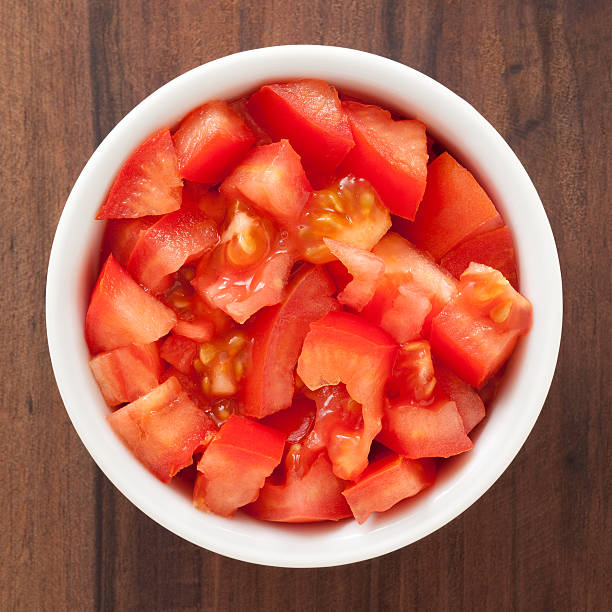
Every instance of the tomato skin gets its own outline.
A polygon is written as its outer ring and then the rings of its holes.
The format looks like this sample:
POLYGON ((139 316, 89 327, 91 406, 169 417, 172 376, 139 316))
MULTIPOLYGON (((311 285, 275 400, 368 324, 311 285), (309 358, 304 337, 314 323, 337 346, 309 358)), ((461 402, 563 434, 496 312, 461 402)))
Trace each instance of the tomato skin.
POLYGON ((461 243, 445 255, 440 261, 440 265, 458 279, 472 261, 486 265, 499 270, 514 288, 518 290, 518 277, 513 240, 508 228, 504 226, 497 229, 483 233, 461 243))
POLYGON ((435 461, 429 459, 413 460, 394 454, 390 454, 371 463, 361 475, 356 482, 347 487, 342 494, 346 499, 356 520, 360 524, 364 523, 373 512, 384 512, 402 500, 415 495, 435 482, 436 468, 435 461))
POLYGON ((471 173, 460 165, 451 155, 445 152, 438 157, 428 166, 427 187, 417 214, 413 223, 404 225, 406 237, 416 245, 430 253, 437 261, 459 243, 479 233, 501 226, 503 222, 493 203, 471 173))
POLYGON ((283 227, 293 227, 297 222, 301 212, 312 191, 301 164, 300 159, 287 140, 283 140, 271 144, 256 147, 249 154, 231 173, 220 186, 220 191, 230 201, 245 199, 260 211, 269 215, 283 227))
POLYGON ((91 359, 89 364, 95 379, 106 402, 111 407, 122 403, 134 401, 158 385, 162 370, 159 353, 155 343, 143 345, 131 345, 100 353, 91 359))
POLYGON ((111 219, 107 221, 102 242, 101 254, 101 258, 104 262, 111 252, 115 258, 122 266, 126 267, 130 256, 142 232, 146 230, 159 219, 153 215, 131 219, 111 219))
POLYGON ((386 401, 382 428, 377 440, 398 454, 413 459, 432 457, 449 457, 471 449, 473 444, 465 432, 463 422, 455 404, 439 391, 434 394, 433 401, 424 406, 418 402, 402 400, 386 401))
POLYGON ((194 506, 224 516, 231 516, 240 507, 255 501, 266 479, 282 459, 285 438, 282 433, 243 416, 232 415, 221 427, 215 438, 208 446, 198 464, 198 476, 194 490, 194 506))
POLYGON ((425 125, 418 120, 408 120, 394 121, 389 112, 376 106, 366 105, 351 101, 343 103, 343 107, 348 116, 355 144, 354 148, 349 152, 342 165, 342 169, 371 182, 387 207, 393 214, 413 220, 425 191, 427 173, 427 145, 425 125))
POLYGON ((193 361, 195 360, 198 350, 198 345, 193 341, 180 335, 170 334, 161 345, 159 353, 161 358, 181 372, 188 375, 193 369, 193 361))
POLYGON ((172 377, 135 401, 121 408, 107 417, 109 423, 133 454, 154 474, 164 482, 168 482, 179 471, 193 462, 193 454, 206 444, 215 427, 210 418, 193 404, 176 378, 172 377))
POLYGON ((477 388, 481 388, 509 357, 520 335, 526 334, 531 325, 532 309, 528 300, 516 292, 500 272, 481 264, 472 263, 461 276, 459 292, 432 321, 430 339, 433 352, 438 357, 466 382, 477 388))
POLYGON ((265 85, 250 97, 248 104, 248 110, 257 122, 276 140, 287 138, 295 150, 302 158, 305 168, 315 168, 323 173, 331 173, 336 169, 354 144, 349 124, 334 87, 321 80, 305 79, 286 83, 265 85))
POLYGON ((138 147, 123 164, 113 182, 107 195, 96 216, 98 220, 117 218, 131 218, 168 213, 178 209, 181 204, 182 183, 178 171, 178 160, 168 127, 153 134, 138 147))
POLYGON ((214 185, 222 181, 236 163, 245 156, 256 139, 239 115, 225 101, 213 100, 195 109, 183 119, 173 137, 178 156, 179 170, 182 177, 192 181, 214 185))
POLYGON ((165 335, 176 324, 176 317, 172 310, 167 307, 140 287, 110 254, 103 266, 93 290, 86 316, 85 331, 87 342, 92 354, 132 344, 148 344, 165 335))
POLYGON ((321 318, 332 310, 340 307, 332 296, 335 291, 335 286, 323 268, 319 266, 306 265, 301 268, 288 287, 285 299, 282 303, 259 312, 248 325, 255 339, 251 355, 251 363, 244 380, 241 396, 243 414, 259 418, 289 407, 294 393, 294 370, 305 337, 309 330, 309 324, 321 318))
POLYGON ((292 523, 303 523, 330 520, 336 521, 351 516, 350 509, 341 493, 347 483, 334 475, 330 462, 324 451, 316 457, 306 473, 301 475, 291 467, 287 467, 285 479, 278 484, 268 479, 255 502, 244 508, 250 516, 263 520, 292 523))
POLYGON ((170 275, 178 270, 187 262, 195 260, 215 246, 219 239, 215 223, 210 219, 195 205, 187 204, 177 211, 165 215, 141 234, 135 245, 127 265, 127 269, 137 281, 148 287, 155 293, 162 291, 170 284, 170 275))

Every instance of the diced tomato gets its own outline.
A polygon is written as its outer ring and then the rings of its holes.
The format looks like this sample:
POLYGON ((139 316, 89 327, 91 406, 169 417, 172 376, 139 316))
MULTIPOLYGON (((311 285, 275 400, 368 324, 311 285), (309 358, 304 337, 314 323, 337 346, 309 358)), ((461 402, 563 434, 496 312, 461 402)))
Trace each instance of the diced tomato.
POLYGON ((500 271, 513 287, 518 290, 518 278, 514 247, 511 234, 508 227, 504 226, 495 230, 483 233, 461 243, 445 255, 440 262, 442 266, 457 278, 464 272, 472 261, 489 266, 500 271))
POLYGON ((377 286, 384 275, 385 263, 382 259, 370 252, 329 238, 324 238, 323 241, 332 254, 344 264, 353 278, 339 294, 338 299, 341 303, 350 307, 359 312, 372 298, 377 286))
POLYGON ((230 102, 230 107, 241 117, 255 138, 255 145, 258 146, 271 143, 272 139, 255 120, 248 109, 248 98, 242 97, 230 102))
POLYGON ((343 103, 343 107, 348 116, 354 140, 356 145, 348 154, 342 166, 344 170, 370 181, 382 199, 386 207, 394 214, 409 219, 414 219, 425 190, 427 175, 427 142, 425 125, 418 120, 393 120, 389 112, 377 106, 365 105, 352 101, 343 103))
POLYGON ((198 206, 188 203, 176 211, 165 215, 141 234, 133 250, 128 263, 127 269, 135 279, 157 293, 167 288, 171 283, 170 275, 187 263, 195 260, 215 246, 219 239, 215 223, 202 212, 198 206))
POLYGON ((179 175, 177 155, 168 128, 164 128, 151 136, 138 147, 124 163, 113 182, 104 202, 98 211, 96 219, 131 218, 168 213, 178 209, 181 204, 182 182, 179 175))
POLYGON ((351 282, 353 278, 344 264, 338 260, 335 260, 325 265, 327 271, 334 282, 339 293, 351 282))
POLYGON ((473 444, 465 432, 463 422, 455 403, 447 398, 443 393, 436 391, 433 400, 426 405, 408 400, 386 401, 381 431, 376 439, 395 452, 411 459, 430 457, 449 457, 466 451, 472 448, 473 444))
POLYGON ((413 460, 395 454, 391 454, 371 463, 362 474, 355 483, 346 488, 342 493, 348 502, 352 512, 358 523, 363 524, 372 512, 384 512, 402 500, 415 495, 425 488, 431 485, 435 481, 436 466, 434 461, 429 459, 413 460))
POLYGON ((132 402, 158 385, 162 369, 157 347, 155 343, 143 345, 132 345, 101 353, 92 358, 89 363, 92 372, 107 404, 113 406, 127 402, 132 402))
POLYGON ((170 334, 164 341, 160 348, 160 357, 184 374, 189 374, 193 369, 193 363, 198 352, 198 346, 194 341, 180 335, 170 334))
POLYGON ((400 346, 394 363, 392 375, 387 385, 387 396, 394 398, 410 399, 420 401, 429 400, 436 385, 436 381, 429 343, 423 340, 405 343, 400 346))
POLYGON ((86 317, 85 330, 87 340, 90 350, 93 354, 131 344, 149 344, 169 332, 176 322, 176 317, 172 311, 138 285, 110 254, 104 265, 92 293, 86 317))
POLYGON ((153 215, 131 219, 112 219, 107 221, 102 242, 101 257, 104 262, 111 252, 116 259, 122 266, 126 267, 132 252, 142 232, 146 230, 159 219, 153 215))
POLYGON ((244 381, 242 397, 242 410, 243 414, 259 418, 286 408, 291 405, 294 389, 294 370, 305 337, 309 330, 310 323, 319 320, 331 310, 339 307, 332 295, 335 291, 335 286, 323 268, 318 266, 304 265, 289 284, 284 302, 258 313, 249 325, 254 337, 251 363, 244 381))
POLYGON ((255 138, 239 115, 224 101, 214 100, 206 103, 193 111, 183 119, 173 137, 178 156, 179 170, 182 177, 192 181, 214 185, 222 181, 234 165, 244 157, 254 142, 255 138))
POLYGON ((302 475, 290 465, 294 459, 288 454, 285 480, 277 484, 268 478, 256 501, 245 508, 246 512, 257 519, 291 523, 303 523, 330 520, 336 521, 348 517, 351 513, 346 501, 341 493, 347 483, 334 475, 330 462, 324 452, 318 455, 306 473, 302 475))
POLYGON ((435 368, 435 378, 437 386, 449 397, 451 401, 454 401, 461 416, 466 434, 468 434, 485 418, 485 406, 482 399, 474 389, 441 363, 436 361, 435 368))
POLYGON ((314 263, 325 263, 333 261, 334 257, 324 243, 324 238, 331 238, 368 251, 380 240, 391 226, 391 219, 388 211, 381 202, 376 192, 367 180, 347 176, 328 187, 313 193, 303 210, 297 231, 298 245, 303 258, 314 263))
POLYGON ((433 352, 465 381, 479 389, 509 357, 520 335, 527 333, 531 325, 532 308, 528 300, 516 292, 500 272, 481 264, 471 263, 467 270, 461 275, 459 292, 432 321, 430 339, 433 352))
POLYGON ((295 151, 299 154, 306 169, 314 168, 328 174, 334 171, 354 145, 350 127, 334 87, 323 81, 314 79, 306 79, 293 82, 265 85, 249 98, 248 109, 257 122, 276 140, 287 137, 295 151))
POLYGON ((437 260, 441 258, 460 242, 482 232, 501 226, 503 222, 491 200, 470 172, 464 168, 448 153, 443 153, 428 166, 426 191, 413 224, 405 224, 405 236, 419 247, 426 250, 437 260))
POLYGON ((198 464, 199 475, 194 490, 194 505, 200 509, 214 512, 222 516, 230 516, 240 507, 255 501, 266 479, 281 461, 285 440, 284 435, 278 431, 242 416, 232 415, 221 427, 214 440, 210 443, 198 464))
POLYGON ((258 210, 269 215, 282 226, 291 227, 295 225, 312 191, 301 164, 300 159, 287 140, 257 147, 237 166, 221 185, 220 190, 230 201, 246 199, 258 210))
POLYGON ((260 422, 264 425, 278 430, 285 434, 287 444, 298 444, 308 435, 315 421, 316 409, 315 403, 309 398, 301 394, 295 394, 291 406, 285 409, 278 411, 263 418, 260 422))
POLYGON ((183 206, 195 205, 208 217, 214 221, 217 226, 221 225, 225 218, 228 206, 225 198, 216 190, 211 190, 209 186, 193 182, 185 181, 183 192, 183 206))
POLYGON ((172 377, 142 397, 111 414, 107 418, 114 431, 121 437, 131 452, 162 481, 167 482, 179 471, 193 462, 193 454, 206 444, 214 428, 214 424, 205 412, 197 408, 182 389, 177 379, 172 377))
POLYGON ((351 398, 362 406, 363 427, 352 434, 355 442, 347 442, 347 454, 350 449, 350 456, 334 459, 334 473, 341 478, 354 479, 365 469, 371 442, 380 429, 384 386, 390 374, 398 346, 388 334, 358 316, 343 312, 331 312, 322 319, 311 324, 311 328, 305 339, 298 363, 297 373, 306 386, 313 391, 327 385, 336 385, 343 381, 351 398))
POLYGON ((243 323, 253 314, 263 307, 279 303, 283 298, 285 288, 294 260, 294 255, 289 252, 286 233, 277 233, 270 221, 258 215, 251 209, 243 204, 236 204, 231 210, 219 244, 210 257, 201 260, 192 284, 200 296, 209 302, 212 306, 222 310, 239 323, 243 323))
POLYGON ((174 377, 178 380, 182 388, 187 394, 192 402, 201 410, 206 411, 211 416, 212 405, 208 398, 203 395, 201 388, 196 379, 193 372, 188 375, 181 372, 171 365, 161 374, 160 383, 174 377))

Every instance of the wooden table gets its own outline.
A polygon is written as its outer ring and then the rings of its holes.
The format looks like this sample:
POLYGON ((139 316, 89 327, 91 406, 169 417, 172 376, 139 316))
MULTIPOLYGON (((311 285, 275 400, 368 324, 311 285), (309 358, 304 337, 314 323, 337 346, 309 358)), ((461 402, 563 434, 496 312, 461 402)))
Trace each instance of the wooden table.
POLYGON ((198 2, 70 0, 4 0, 0 7, 0 89, 2 200, 1 246, 4 269, 0 294, 2 341, 2 409, 0 413, 0 498, 5 514, 0 526, 0 610, 176 609, 245 610, 503 610, 610 610, 612 431, 610 380, 610 193, 612 189, 612 5, 609 1, 453 2, 254 1, 198 2), (391 57, 435 77, 476 106, 503 135, 525 165, 542 197, 558 244, 564 280, 565 306, 564 335, 555 379, 541 417, 518 457, 491 490, 458 519, 416 544, 373 561, 332 569, 294 570, 260 567, 230 560, 188 544, 151 521, 119 494, 95 466, 70 424, 56 388, 47 351, 44 318, 45 273, 54 230, 67 195, 86 160, 115 123, 138 102, 172 77, 204 62, 240 50, 283 43, 321 43, 358 48, 391 57))

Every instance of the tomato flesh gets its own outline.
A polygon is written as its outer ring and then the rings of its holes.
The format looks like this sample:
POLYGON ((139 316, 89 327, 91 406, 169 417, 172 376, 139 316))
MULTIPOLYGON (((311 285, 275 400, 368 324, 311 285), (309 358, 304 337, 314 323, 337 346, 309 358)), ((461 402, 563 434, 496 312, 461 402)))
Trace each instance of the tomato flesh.
POLYGON ((160 357, 184 374, 189 374, 193 369, 193 363, 198 352, 198 345, 194 341, 180 335, 170 334, 162 344, 159 351, 160 357))
POLYGON ((402 397, 400 398, 420 401, 425 401, 430 399, 436 385, 436 380, 430 347, 427 341, 422 340, 402 344, 399 348, 393 368, 392 375, 387 385, 387 395, 393 398, 402 397))
POLYGON ((103 262, 112 253, 114 257, 122 266, 126 267, 132 252, 142 232, 146 231, 159 218, 152 216, 146 216, 132 219, 111 219, 107 221, 102 242, 101 255, 103 262))
POLYGON ((108 406, 115 406, 122 403, 134 401, 158 385, 162 369, 158 350, 155 343, 143 345, 131 345, 100 353, 89 361, 90 368, 108 406))
POLYGON ((249 324, 254 336, 251 363, 244 380, 242 399, 242 414, 260 418, 291 406, 294 389, 294 371, 304 339, 309 330, 310 323, 319 320, 332 310, 338 308, 338 304, 332 296, 336 287, 322 267, 306 265, 300 270, 290 283, 283 303, 264 310, 257 314, 249 324))
POLYGON ((351 101, 343 103, 343 107, 348 116, 355 144, 343 163, 342 168, 356 176, 365 178, 373 185, 387 208, 395 215, 413 220, 425 191, 427 173, 427 145, 425 125, 417 120, 394 121, 389 112, 377 106, 366 105, 351 101))
POLYGON ((86 317, 85 329, 88 345, 93 354, 132 344, 148 344, 167 334, 176 322, 176 317, 172 310, 167 307, 140 287, 111 255, 106 260, 92 293, 86 317))
POLYGON ((254 142, 255 138, 239 115, 225 101, 213 100, 197 108, 184 118, 172 138, 177 151, 180 175, 188 180, 212 185, 221 182, 237 162, 244 157, 254 142))
POLYGON ((260 423, 278 430, 285 434, 287 444, 297 444, 303 441, 310 432, 314 423, 316 414, 316 406, 313 400, 301 394, 295 394, 290 407, 276 412, 261 419, 260 423))
POLYGON ((208 446, 198 464, 199 473, 194 490, 194 505, 201 509, 213 512, 222 516, 231 516, 239 508, 255 500, 266 479, 282 459, 285 438, 283 434, 276 430, 265 426, 246 417, 232 415, 221 427, 214 439, 208 446))
POLYGON ((415 495, 432 484, 435 480, 436 468, 435 462, 429 459, 413 460, 394 454, 390 454, 371 463, 362 474, 357 481, 345 489, 342 494, 346 499, 356 520, 360 524, 364 523, 373 512, 384 512, 402 500, 415 495))
POLYGON ((98 211, 95 219, 131 218, 168 213, 178 209, 181 203, 182 182, 178 170, 178 160, 169 130, 165 128, 154 134, 142 143, 123 164, 112 184, 104 202, 98 211))
POLYGON ((111 414, 107 418, 114 431, 121 437, 131 452, 161 480, 167 482, 179 471, 193 462, 193 454, 206 444, 214 428, 214 424, 205 412, 196 407, 183 390, 177 379, 172 377, 140 398, 111 414))

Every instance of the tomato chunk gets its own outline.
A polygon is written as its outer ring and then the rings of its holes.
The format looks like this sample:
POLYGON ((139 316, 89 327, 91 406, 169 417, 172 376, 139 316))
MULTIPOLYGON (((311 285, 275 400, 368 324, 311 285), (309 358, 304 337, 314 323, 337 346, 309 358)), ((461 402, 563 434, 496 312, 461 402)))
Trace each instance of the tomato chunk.
POLYGON ((271 144, 256 147, 232 172, 221 185, 220 190, 230 201, 246 199, 258 210, 269 215, 282 226, 292 226, 296 224, 302 210, 312 191, 301 164, 300 159, 287 140, 282 140, 271 144))
POLYGON ((213 100, 197 108, 185 117, 174 134, 173 138, 178 157, 179 169, 181 176, 191 181, 210 184, 216 184, 222 181, 234 165, 244 157, 254 142, 255 138, 239 115, 225 101, 213 100))
POLYGON ((216 190, 211 189, 209 186, 193 182, 185 181, 183 192, 183 207, 188 206, 196 206, 208 217, 214 221, 217 226, 221 225, 225 218, 228 206, 225 198, 216 190))
POLYGON ((338 458, 335 462, 334 471, 339 478, 354 479, 365 469, 371 442, 380 429, 384 385, 389 377, 398 346, 388 334, 358 316, 343 312, 331 312, 322 319, 313 323, 304 341, 297 368, 299 377, 309 389, 314 390, 324 386, 344 383, 351 398, 362 406, 363 427, 353 433, 356 444, 349 443, 350 458, 338 458))
POLYGON ((107 221, 102 243, 101 253, 103 262, 112 253, 114 257, 122 266, 126 267, 132 252, 142 232, 146 231, 150 226, 158 220, 158 217, 152 216, 146 216, 132 219, 111 219, 107 221))
POLYGON ((131 218, 168 213, 178 209, 181 203, 182 182, 179 175, 177 155, 168 129, 164 128, 151 136, 138 147, 124 163, 113 182, 104 202, 98 211, 96 219, 131 218))
POLYGON ((481 264, 471 263, 467 270, 461 275, 459 292, 432 321, 430 339, 433 352, 466 382, 479 389, 497 371, 510 355, 520 335, 526 334, 531 325, 532 308, 530 303, 513 288, 500 272, 481 264))
POLYGON ((95 353, 133 344, 149 344, 169 332, 176 322, 176 317, 172 310, 167 307, 140 287, 110 254, 104 265, 92 293, 86 317, 85 329, 87 341, 91 352, 95 353))
POLYGON ((248 109, 256 121, 276 140, 287 138, 295 150, 302 158, 305 168, 315 168, 324 173, 331 173, 336 169, 354 144, 348 120, 343 110, 335 88, 323 81, 314 79, 306 79, 293 82, 265 85, 249 98, 248 109))
POLYGON ((445 152, 438 157, 428 166, 427 185, 424 196, 413 224, 405 224, 405 235, 419 247, 428 251, 437 261, 459 243, 479 233, 501 226, 503 222, 491 200, 470 172, 459 164, 451 155, 445 152))
POLYGON ((518 278, 514 247, 511 234, 508 227, 504 226, 495 230, 483 233, 461 243, 443 257, 440 262, 442 266, 457 278, 464 272, 472 261, 489 266, 500 271, 513 287, 518 290, 518 278))
POLYGON ((282 459, 285 438, 283 434, 276 430, 265 426, 246 417, 232 415, 221 427, 214 440, 210 443, 198 464, 199 475, 194 490, 194 505, 203 510, 211 511, 222 516, 231 516, 240 507, 255 501, 266 479, 282 459))
POLYGON ((395 454, 391 454, 375 461, 370 464, 356 482, 345 489, 342 494, 346 499, 356 520, 361 524, 374 512, 383 512, 402 500, 415 495, 425 488, 431 485, 435 481, 436 467, 435 462, 429 459, 413 460, 395 454))
POLYGON ((387 385, 387 393, 389 397, 396 398, 410 399, 420 401, 430 400, 436 384, 436 380, 430 347, 426 340, 405 343, 400 346, 393 368, 392 376, 387 385))
POLYGON ((163 216, 154 224, 141 234, 133 250, 128 263, 127 269, 137 281, 151 289, 154 293, 158 293, 170 284, 170 275, 175 272, 187 262, 195 260, 215 246, 218 241, 218 235, 215 224, 195 205, 186 205, 177 211, 163 216))
POLYGON ((89 365, 107 404, 113 406, 127 402, 132 402, 158 385, 162 369, 158 350, 155 343, 143 345, 132 345, 101 353, 90 360, 89 365))
POLYGON ((385 264, 381 258, 368 251, 324 237, 324 242, 332 254, 338 258, 346 267, 353 278, 338 295, 339 302, 352 308, 356 311, 361 311, 374 295, 377 286, 384 274, 385 264))
POLYGON ((193 454, 206 444, 215 428, 213 423, 206 413, 196 407, 183 390, 177 379, 172 377, 142 397, 111 414, 107 418, 111 426, 137 458, 151 470, 160 480, 167 482, 179 471, 193 462, 193 454))
POLYGON ((272 307, 258 313, 249 325, 253 331, 254 341, 250 366, 245 377, 242 395, 242 414, 259 418, 286 408, 291 405, 294 390, 294 371, 302 345, 311 323, 320 319, 333 309, 339 308, 337 302, 332 296, 335 291, 335 286, 323 268, 307 265, 302 268, 293 279, 287 289, 287 293, 283 303, 272 307))
POLYGON ((425 191, 427 175, 427 142, 425 125, 418 120, 393 120, 389 112, 377 106, 365 105, 355 102, 344 102, 343 107, 348 116, 356 146, 349 152, 342 166, 346 171, 370 181, 382 199, 386 207, 395 215, 413 220, 425 191))
POLYGON ((271 414, 263 418, 260 422, 265 425, 278 430, 285 434, 287 444, 298 444, 308 435, 311 430, 315 420, 316 410, 316 406, 313 400, 301 394, 295 394, 290 407, 271 414))
POLYGON ((160 357, 184 374, 189 374, 193 369, 193 363, 198 352, 198 345, 194 341, 180 335, 170 334, 164 341, 160 348, 160 357))
POLYGON ((397 453, 412 459, 431 457, 449 457, 469 450, 474 446, 465 431, 462 419, 454 402, 449 400, 442 392, 436 391, 433 400, 426 405, 413 401, 399 400, 385 403, 381 432, 376 439, 397 453))
POLYGON ((292 523, 302 523, 329 520, 337 521, 352 515, 342 492, 347 483, 334 475, 330 462, 324 452, 319 454, 304 475, 300 475, 299 471, 292 467, 293 458, 288 454, 285 479, 278 484, 268 479, 255 502, 246 507, 245 511, 253 517, 264 520, 292 523))

